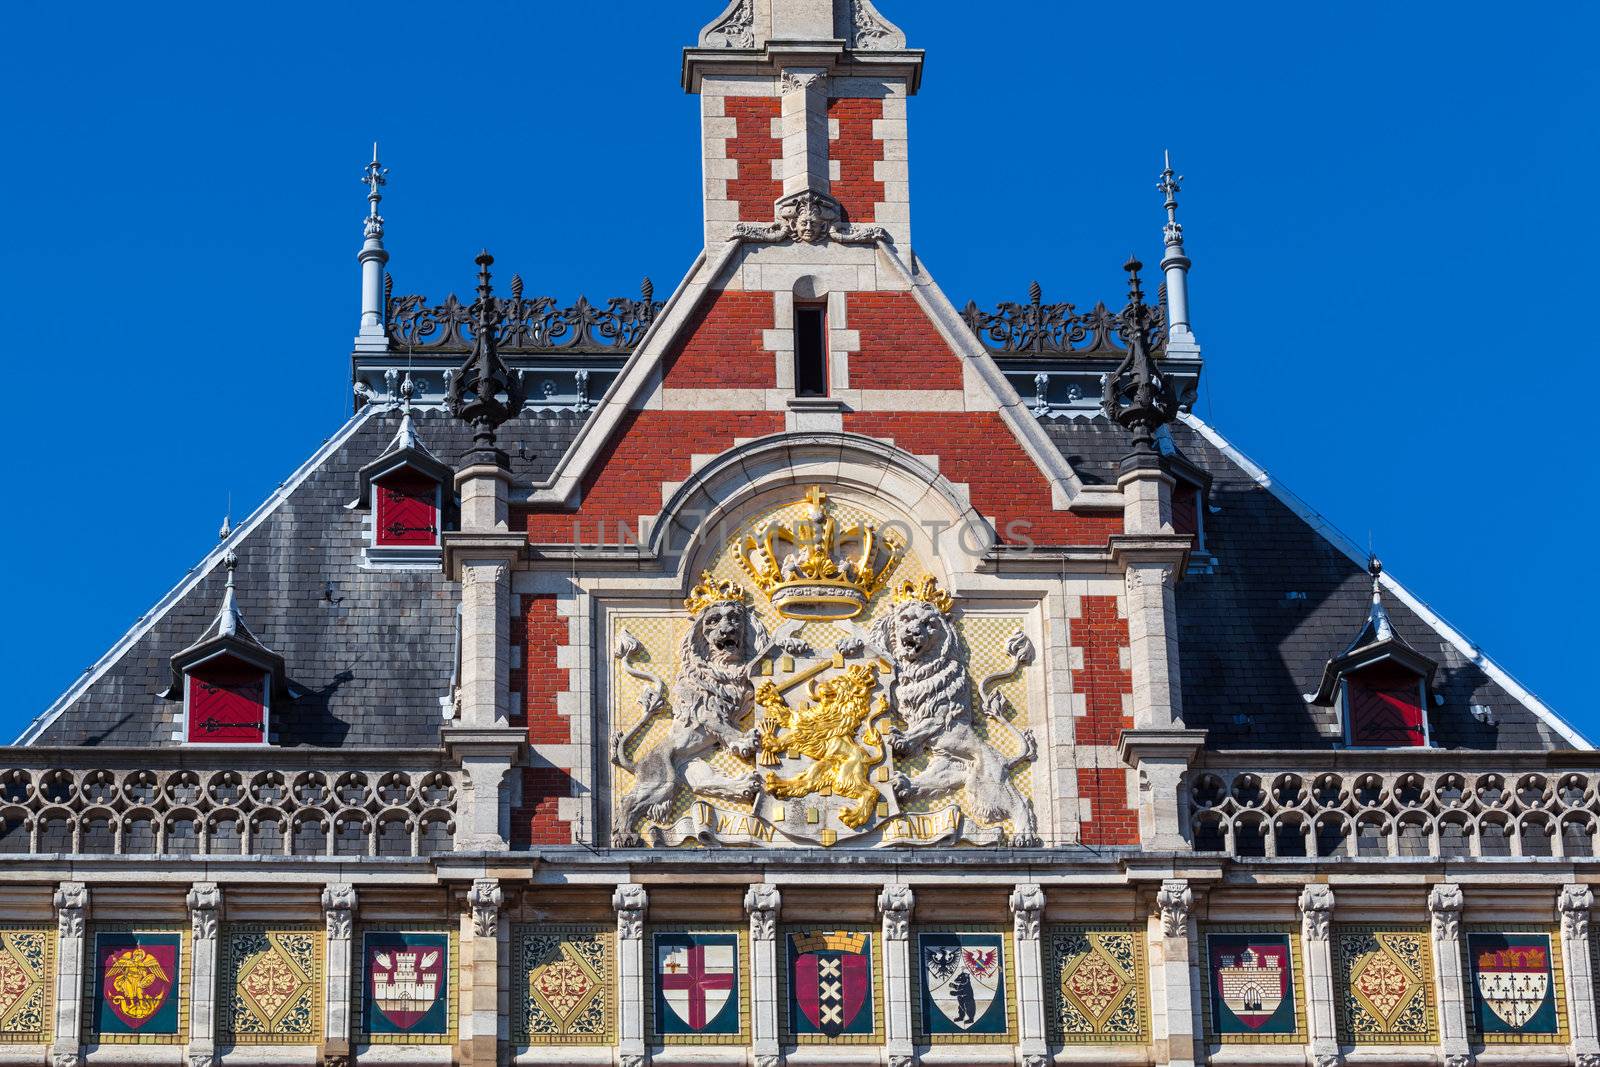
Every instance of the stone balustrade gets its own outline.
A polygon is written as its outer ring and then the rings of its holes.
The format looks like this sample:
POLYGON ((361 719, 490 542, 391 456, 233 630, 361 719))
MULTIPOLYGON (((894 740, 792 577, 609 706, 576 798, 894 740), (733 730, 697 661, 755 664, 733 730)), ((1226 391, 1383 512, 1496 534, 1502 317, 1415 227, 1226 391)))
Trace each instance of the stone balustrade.
POLYGON ((0 854, 275 856, 424 856, 451 850, 455 832, 458 778, 442 752, 393 750, 246 750, 234 751, 11 748, 0 750, 0 854))
POLYGON ((1357 859, 1543 857, 1587 858, 1594 856, 1594 837, 1600 814, 1600 762, 1593 753, 1485 753, 1431 750, 1376 752, 1368 750, 1314 753, 1246 752, 1208 753, 1186 776, 1187 831, 1196 851, 1226 853, 1236 858, 1340 857, 1357 859))

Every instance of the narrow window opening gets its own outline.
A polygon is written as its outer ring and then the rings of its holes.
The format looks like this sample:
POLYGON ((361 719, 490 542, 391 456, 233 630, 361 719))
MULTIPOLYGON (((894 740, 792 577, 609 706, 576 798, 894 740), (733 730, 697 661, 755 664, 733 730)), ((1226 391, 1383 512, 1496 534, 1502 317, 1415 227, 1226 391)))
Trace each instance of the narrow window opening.
POLYGON ((823 397, 828 395, 828 381, 826 315, 825 307, 818 305, 803 305, 795 307, 795 375, 796 395, 800 397, 823 397))

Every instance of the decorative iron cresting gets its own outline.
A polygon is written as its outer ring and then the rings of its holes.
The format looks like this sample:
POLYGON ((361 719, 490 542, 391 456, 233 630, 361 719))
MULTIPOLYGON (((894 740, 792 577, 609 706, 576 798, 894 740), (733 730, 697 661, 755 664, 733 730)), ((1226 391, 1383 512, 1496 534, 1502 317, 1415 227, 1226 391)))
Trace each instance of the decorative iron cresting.
MULTIPOLYGON (((521 276, 512 276, 511 297, 495 300, 495 323, 498 329, 498 351, 503 355, 538 354, 566 354, 625 355, 638 345, 665 304, 654 299, 653 283, 645 277, 639 299, 613 297, 600 307, 581 295, 574 304, 562 308, 552 296, 525 297, 521 276)), ((453 292, 440 304, 431 304, 425 295, 391 296, 386 303, 386 328, 390 348, 418 352, 466 353, 473 345, 473 304, 463 304, 453 292)))
MULTIPOLYGON (((1072 303, 1043 304, 1040 284, 1036 281, 1030 284, 1028 303, 1001 302, 994 312, 983 311, 971 300, 962 311, 962 316, 989 353, 1001 356, 1121 357, 1126 354, 1130 339, 1130 325, 1122 313, 1110 311, 1102 301, 1083 313, 1072 303)), ((1153 312, 1145 328, 1147 343, 1154 352, 1163 349, 1166 337, 1166 308, 1164 302, 1153 312)))

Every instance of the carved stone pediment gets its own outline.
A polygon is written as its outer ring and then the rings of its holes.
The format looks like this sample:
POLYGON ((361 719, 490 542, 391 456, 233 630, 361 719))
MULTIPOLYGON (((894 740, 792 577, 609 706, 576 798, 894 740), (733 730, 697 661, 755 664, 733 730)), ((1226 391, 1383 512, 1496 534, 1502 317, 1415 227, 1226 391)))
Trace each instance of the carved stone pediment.
POLYGON ((801 499, 749 521, 690 592, 683 617, 657 613, 615 617, 610 688, 613 842, 621 846, 868 848, 1041 843, 1031 797, 1037 745, 1029 720, 1024 672, 1034 656, 1020 618, 968 617, 954 598, 874 517, 813 487, 801 499))
POLYGON ((742 223, 737 225, 730 239, 760 243, 781 243, 795 241, 811 244, 820 244, 830 240, 845 244, 872 244, 889 239, 887 230, 880 226, 855 226, 842 224, 843 211, 837 200, 825 193, 807 190, 778 199, 775 205, 775 221, 770 224, 742 223))

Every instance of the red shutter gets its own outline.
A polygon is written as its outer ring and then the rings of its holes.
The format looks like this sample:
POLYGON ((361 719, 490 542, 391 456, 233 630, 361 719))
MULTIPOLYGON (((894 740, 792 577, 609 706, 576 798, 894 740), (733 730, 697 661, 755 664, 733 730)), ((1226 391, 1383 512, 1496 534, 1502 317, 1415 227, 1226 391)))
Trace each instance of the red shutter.
POLYGON ((439 484, 417 471, 404 468, 378 480, 375 486, 377 501, 376 519, 377 527, 376 543, 381 546, 431 546, 438 542, 438 516, 435 504, 439 484))
POLYGON ((1346 680, 1352 745, 1393 747, 1420 746, 1425 743, 1421 686, 1418 675, 1388 663, 1382 663, 1348 676, 1346 680))
POLYGON ((1198 536, 1199 530, 1198 512, 1199 490, 1192 486, 1179 481, 1172 491, 1171 519, 1174 533, 1198 536))
POLYGON ((228 660, 201 665, 188 679, 189 692, 188 741, 196 743, 256 744, 265 742, 266 673, 257 668, 235 661, 228 660))

